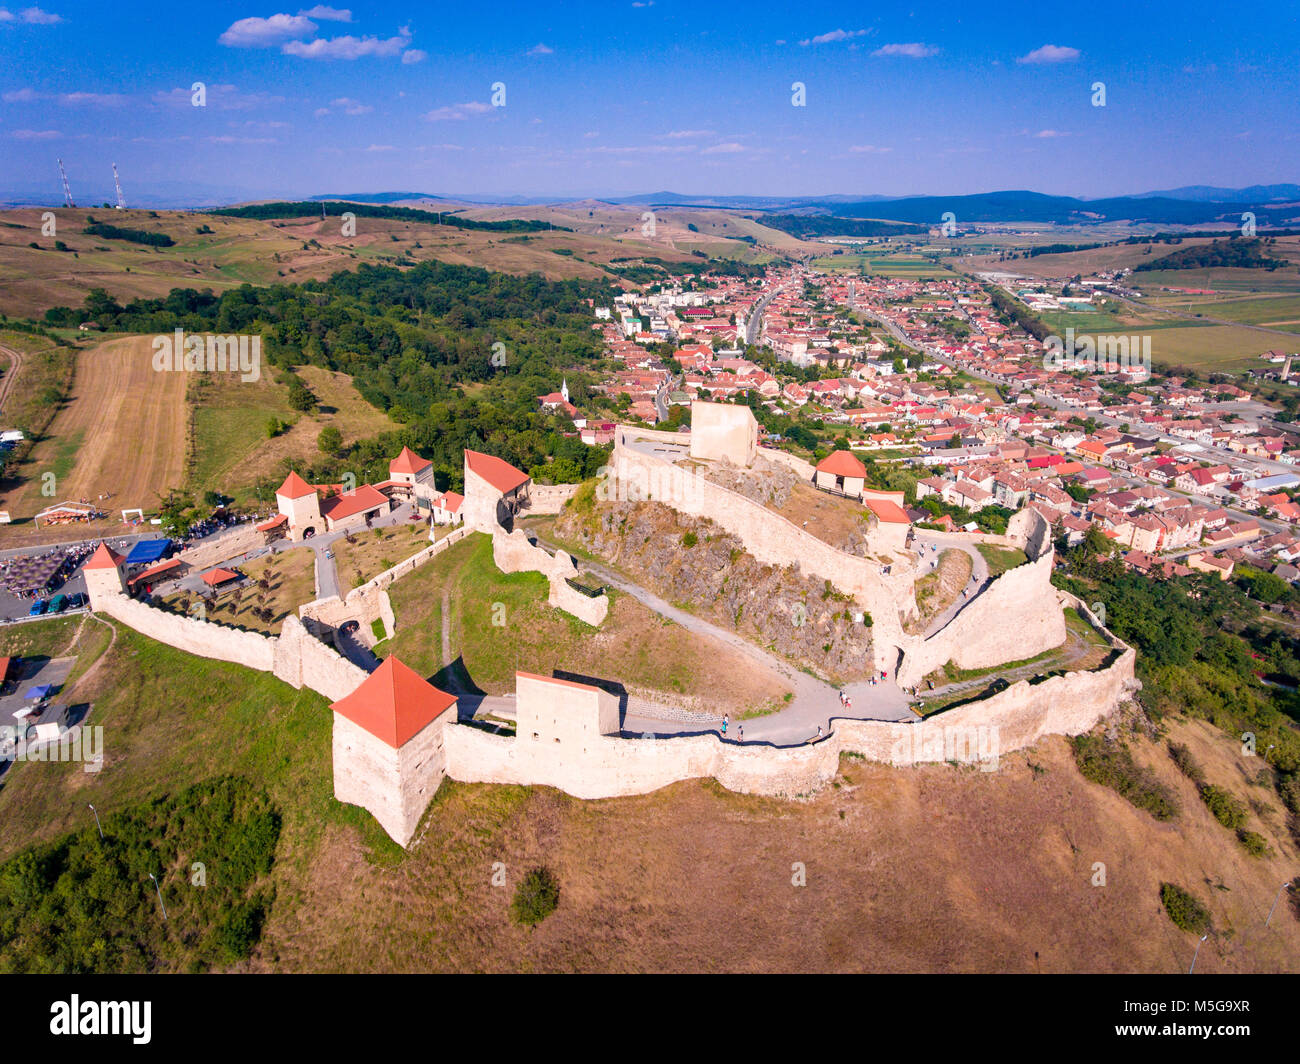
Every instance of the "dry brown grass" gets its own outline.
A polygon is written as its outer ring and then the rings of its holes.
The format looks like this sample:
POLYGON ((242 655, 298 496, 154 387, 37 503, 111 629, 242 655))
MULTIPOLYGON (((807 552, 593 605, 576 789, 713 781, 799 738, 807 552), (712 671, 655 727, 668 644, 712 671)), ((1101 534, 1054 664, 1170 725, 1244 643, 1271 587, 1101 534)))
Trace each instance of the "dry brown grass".
POLYGON ((801 480, 795 484, 785 505, 779 509, 771 508, 808 533, 836 548, 843 548, 850 542, 861 543, 867 530, 866 511, 861 505, 846 498, 829 494, 801 480))
MULTIPOLYGON (((374 867, 349 828, 330 831, 301 883, 299 905, 276 907, 260 966, 287 970, 706 971, 1185 972, 1196 940, 1173 927, 1159 903, 1160 882, 1180 883, 1208 904, 1219 932, 1200 950, 1199 972, 1294 971, 1300 969, 1300 923, 1281 905, 1268 931, 1262 925, 1277 885, 1294 873, 1295 849, 1275 831, 1265 831, 1286 856, 1257 862, 1192 798, 1176 821, 1162 825, 1079 776, 1063 740, 1053 738, 1029 753, 1004 757, 1000 771, 988 774, 942 766, 903 770, 845 760, 838 786, 807 802, 736 796, 708 782, 686 782, 647 796, 584 803, 552 790, 450 785, 430 812, 414 850, 396 867, 374 867), (558 910, 530 934, 510 924, 506 911, 518 876, 537 862, 551 866, 562 885, 558 910), (493 861, 507 863, 509 888, 489 886, 493 861), (807 866, 807 887, 791 886, 793 862, 807 866), (1107 886, 1093 886, 1094 862, 1105 863, 1107 886)), ((1177 737, 1213 747, 1229 760, 1231 743, 1202 724, 1177 724, 1177 737)), ((1137 753, 1167 781, 1178 775, 1161 747, 1146 741, 1137 753)))
MULTIPOLYGON (((214 607, 207 607, 207 618, 214 622, 277 635, 285 618, 291 613, 296 614, 299 606, 315 598, 314 552, 304 549, 283 552, 241 565, 240 570, 255 582, 266 573, 271 583, 265 591, 255 586, 242 588, 237 603, 233 592, 221 595, 214 607), (273 611, 269 621, 263 621, 253 615, 253 609, 263 606, 273 611)), ((169 608, 180 613, 180 602, 186 598, 192 604, 202 601, 195 592, 171 594, 161 601, 169 608)))
MULTIPOLYGON (((333 546, 340 585, 345 588, 360 586, 382 572, 417 553, 430 545, 428 525, 422 521, 368 530, 362 528, 353 533, 354 542, 350 543, 345 539, 337 540, 333 546)), ((437 526, 444 535, 451 526, 437 526)))
POLYGON ((94 533, 121 534, 124 530, 118 510, 123 507, 149 507, 157 504, 157 495, 182 482, 187 411, 185 396, 187 374, 153 371, 150 337, 127 337, 75 352, 77 364, 71 398, 52 420, 46 438, 36 444, 20 471, 23 481, 5 500, 15 524, 2 528, 5 545, 66 540, 94 533), (110 518, 93 526, 65 526, 40 531, 29 519, 55 501, 86 499, 109 512, 110 518), (44 473, 55 473, 54 495, 42 494, 44 473), (98 500, 100 493, 111 493, 112 499, 98 500))

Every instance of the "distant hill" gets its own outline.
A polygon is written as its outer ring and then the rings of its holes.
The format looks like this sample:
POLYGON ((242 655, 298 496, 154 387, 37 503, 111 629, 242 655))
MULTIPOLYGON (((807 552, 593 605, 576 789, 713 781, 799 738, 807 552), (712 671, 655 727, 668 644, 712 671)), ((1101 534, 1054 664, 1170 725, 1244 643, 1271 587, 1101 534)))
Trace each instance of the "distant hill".
POLYGON ((1202 202, 1243 203, 1275 203, 1300 201, 1300 184, 1271 184, 1267 185, 1255 185, 1239 189, 1200 185, 1186 186, 1174 189, 1140 194, 1133 198, 1150 198, 1154 197, 1202 202))

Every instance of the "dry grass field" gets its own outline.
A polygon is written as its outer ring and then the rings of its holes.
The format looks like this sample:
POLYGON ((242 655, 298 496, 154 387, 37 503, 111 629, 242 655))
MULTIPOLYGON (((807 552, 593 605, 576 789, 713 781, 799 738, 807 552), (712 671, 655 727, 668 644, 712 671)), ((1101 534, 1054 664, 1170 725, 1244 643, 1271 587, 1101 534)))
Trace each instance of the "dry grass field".
POLYGON ((194 413, 196 457, 192 486, 195 490, 218 490, 243 503, 251 502, 251 490, 259 479, 276 476, 286 460, 301 465, 320 457, 317 440, 322 429, 331 425, 339 429, 345 445, 400 427, 361 397, 347 374, 305 364, 294 371, 320 400, 318 410, 303 415, 289 407, 287 387, 272 380, 265 369, 259 380, 245 383, 236 374, 207 376, 198 392, 194 413), (267 437, 267 422, 273 418, 292 427, 273 438, 267 437))
POLYGON ((77 364, 70 398, 54 417, 44 438, 36 443, 20 471, 21 483, 8 493, 4 502, 15 524, 3 527, 5 545, 74 538, 87 526, 67 526, 38 530, 29 519, 53 502, 85 499, 110 512, 110 519, 94 529, 122 532, 119 509, 156 505, 157 494, 182 483, 187 415, 185 374, 154 371, 149 337, 129 337, 107 341, 92 348, 66 352, 77 364), (52 485, 43 475, 53 473, 52 485))
MULTIPOLYGON (((317 971, 1012 972, 1184 972, 1197 940, 1172 925, 1159 903, 1160 882, 1175 881, 1208 905, 1217 929, 1197 959, 1199 972, 1300 971, 1300 923, 1283 904, 1267 930, 1262 925, 1278 885, 1295 873, 1295 850, 1267 829, 1287 857, 1252 860, 1183 786, 1184 814, 1164 825, 1078 775, 1064 741, 1052 738, 1028 754, 1010 755, 993 774, 940 765, 900 770, 845 759, 834 785, 810 800, 793 802, 735 795, 708 781, 685 782, 646 796, 584 803, 549 789, 444 785, 411 852, 398 863, 375 865, 351 829, 329 829, 307 875, 295 883, 301 903, 274 912, 256 969, 317 971), (513 926, 506 915, 514 885, 527 868, 545 863, 560 882, 559 908, 532 933, 513 926), (507 865, 508 888, 489 885, 494 860, 507 865), (806 867, 807 886, 791 885, 795 862, 806 867), (1105 865, 1105 886, 1094 886, 1098 862, 1105 865)), ((1213 775, 1237 776, 1225 740, 1201 725, 1175 725, 1174 734, 1195 746, 1213 775)), ((1137 755, 1175 785, 1177 773, 1159 747, 1143 742, 1137 755)))
MULTIPOLYGON (((217 293, 240 285, 324 279, 341 270, 355 270, 361 263, 384 264, 432 259, 514 273, 540 273, 550 281, 569 278, 612 279, 602 267, 615 259, 648 255, 671 261, 690 261, 690 254, 662 241, 640 241, 639 219, 631 241, 591 231, 516 234, 478 231, 388 219, 358 217, 355 235, 344 237, 339 217, 259 220, 185 212, 56 209, 57 237, 69 250, 55 251, 55 237, 43 237, 40 210, 24 209, 0 212, 0 312, 16 316, 40 316, 50 305, 80 306, 91 289, 99 286, 120 301, 165 295, 174 288, 211 289, 217 293), (168 234, 177 243, 173 247, 157 248, 82 233, 87 217, 124 227, 168 234), (204 224, 214 231, 203 235, 196 230, 204 224)), ((529 217, 524 209, 507 208, 501 217, 529 217)), ((694 237, 682 225, 683 237, 694 237)), ((736 244, 744 254, 750 246, 736 244)))
MULTIPOLYGON (((833 784, 814 796, 792 801, 733 794, 708 781, 686 781, 646 796, 583 802, 550 789, 443 783, 408 853, 397 850, 365 814, 330 797, 330 716, 322 698, 235 665, 190 657, 118 627, 108 650, 104 624, 59 619, 0 633, 0 652, 79 653, 84 676, 68 694, 93 705, 91 722, 104 725, 105 769, 88 775, 76 764, 16 764, 0 787, 1 854, 90 825, 87 801, 105 813, 229 772, 266 787, 285 817, 273 878, 277 893, 262 943, 245 971, 701 971, 1185 972, 1197 940, 1171 923, 1159 903, 1159 884, 1172 881, 1197 896, 1211 913, 1215 928, 1196 965, 1203 973, 1300 972, 1300 924, 1284 900, 1267 930, 1262 926, 1280 884, 1295 875, 1299 858, 1274 791, 1256 780, 1263 762, 1240 757, 1240 743, 1201 722, 1168 722, 1168 739, 1188 745, 1210 781, 1239 795, 1276 856, 1253 859, 1210 814, 1159 741, 1129 739, 1135 758, 1175 792, 1182 811, 1163 824, 1081 777, 1062 738, 1002 758, 994 773, 947 765, 895 769, 846 757, 833 784), (560 882, 559 908, 533 932, 518 929, 506 915, 515 883, 537 863, 551 867, 560 882), (507 864, 507 888, 490 886, 495 861, 507 864), (806 866, 807 886, 791 884, 795 861, 806 866)), ((163 894, 188 889, 188 867, 163 870, 163 894)))

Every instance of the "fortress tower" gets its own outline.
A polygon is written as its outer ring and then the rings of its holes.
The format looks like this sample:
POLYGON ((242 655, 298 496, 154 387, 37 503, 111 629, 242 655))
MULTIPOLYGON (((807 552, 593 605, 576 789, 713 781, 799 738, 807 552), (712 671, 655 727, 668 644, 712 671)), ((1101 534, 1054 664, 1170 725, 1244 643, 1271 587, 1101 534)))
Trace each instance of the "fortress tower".
POLYGON ((335 798, 367 809, 395 841, 406 847, 446 771, 445 726, 457 720, 457 697, 433 686, 392 655, 353 691, 333 704, 333 773, 335 798))
POLYGON ((280 513, 288 519, 289 539, 295 541, 302 540, 309 529, 313 535, 325 530, 325 525, 320 508, 320 501, 316 489, 309 485, 295 472, 290 473, 276 493, 277 505, 280 513))
POLYGON ((121 567, 125 557, 114 551, 101 541, 99 545, 84 566, 83 571, 91 609, 98 611, 105 596, 123 594, 126 590, 125 580, 121 567))

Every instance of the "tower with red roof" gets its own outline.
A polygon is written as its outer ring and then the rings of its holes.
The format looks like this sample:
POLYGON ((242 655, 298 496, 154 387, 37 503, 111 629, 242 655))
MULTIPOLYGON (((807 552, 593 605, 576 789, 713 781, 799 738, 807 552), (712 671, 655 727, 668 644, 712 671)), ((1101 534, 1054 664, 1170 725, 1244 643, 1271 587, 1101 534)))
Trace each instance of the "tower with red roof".
POLYGON ((104 596, 124 594, 126 587, 122 566, 125 556, 113 551, 102 540, 84 566, 83 571, 91 610, 101 610, 104 596))
POLYGON ((326 529, 321 511, 319 493, 296 472, 291 471, 276 492, 277 506, 280 514, 287 518, 289 527, 289 538, 295 541, 303 539, 309 533, 313 535, 326 529))
POLYGON ((392 655, 352 692, 333 704, 333 770, 335 798, 367 809, 395 841, 406 847, 446 771, 445 727, 457 721, 457 696, 440 690, 392 655))

